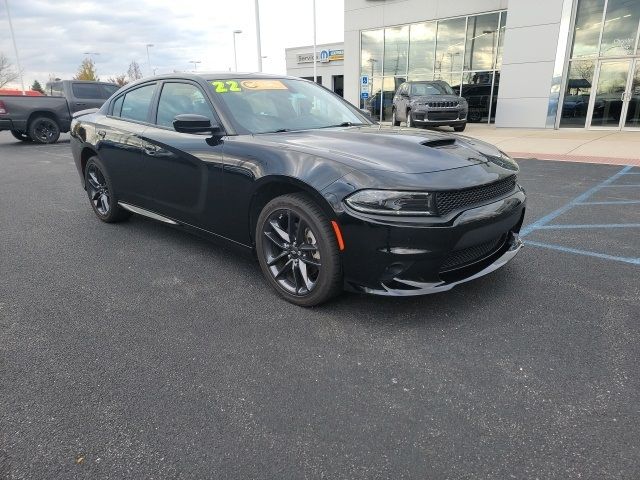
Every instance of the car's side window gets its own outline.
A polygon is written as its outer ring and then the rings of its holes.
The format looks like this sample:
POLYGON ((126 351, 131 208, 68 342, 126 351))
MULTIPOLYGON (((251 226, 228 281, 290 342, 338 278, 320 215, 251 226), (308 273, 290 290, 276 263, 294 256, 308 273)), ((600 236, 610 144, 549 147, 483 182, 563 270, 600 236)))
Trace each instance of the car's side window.
POLYGON ((124 99, 124 95, 123 95, 119 97, 113 102, 112 116, 120 117, 121 113, 122 106, 124 99))
POLYGON ((214 122, 215 118, 208 102, 204 94, 200 88, 192 84, 186 83, 171 82, 164 84, 160 97, 157 110, 156 123, 159 126, 172 127, 174 118, 178 115, 185 114, 195 114, 205 116, 214 122))
MULTIPOLYGON (((113 115, 126 119, 145 122, 147 121, 149 109, 156 85, 154 83, 137 88, 126 93, 123 98, 120 111, 120 115, 117 115, 114 103, 114 110, 113 115)), ((119 98, 116 103, 120 100, 119 98)))

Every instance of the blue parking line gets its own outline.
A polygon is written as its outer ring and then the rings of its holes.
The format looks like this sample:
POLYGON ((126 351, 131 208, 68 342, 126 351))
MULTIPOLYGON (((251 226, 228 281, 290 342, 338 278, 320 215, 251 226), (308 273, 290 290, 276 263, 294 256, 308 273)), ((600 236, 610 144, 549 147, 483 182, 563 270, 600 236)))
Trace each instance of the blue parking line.
POLYGON ((553 224, 543 225, 538 227, 538 229, 578 229, 601 228, 640 228, 640 224, 553 224))
POLYGON ((640 265, 640 258, 624 257, 615 256, 601 253, 588 251, 566 247, 560 245, 550 244, 532 241, 527 241, 525 245, 529 245, 561 251, 566 253, 570 253, 589 256, 607 260, 611 260, 636 265, 640 265))
POLYGON ((581 202, 576 202, 575 205, 617 205, 636 204, 640 204, 640 200, 621 200, 619 201, 603 201, 581 202))
POLYGON ((624 168, 604 181, 588 190, 558 209, 541 218, 535 222, 524 227, 521 231, 520 236, 524 237, 540 227, 546 225, 551 221, 569 210, 579 203, 585 201, 595 193, 604 187, 608 186, 617 179, 631 170, 634 166, 625 166, 624 168))
POLYGON ((640 187, 640 184, 619 184, 617 185, 605 185, 602 187, 613 188, 634 187, 640 187))

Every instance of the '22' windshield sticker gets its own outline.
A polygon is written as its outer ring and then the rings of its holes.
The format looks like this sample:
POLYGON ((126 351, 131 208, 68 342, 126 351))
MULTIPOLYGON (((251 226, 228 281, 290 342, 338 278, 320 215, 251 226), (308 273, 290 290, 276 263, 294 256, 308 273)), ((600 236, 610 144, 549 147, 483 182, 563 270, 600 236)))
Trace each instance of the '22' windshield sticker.
POLYGON ((254 80, 217 80, 210 82, 215 88, 215 92, 217 93, 240 92, 244 90, 252 91, 261 90, 288 90, 288 87, 284 83, 279 80, 261 79, 254 80))

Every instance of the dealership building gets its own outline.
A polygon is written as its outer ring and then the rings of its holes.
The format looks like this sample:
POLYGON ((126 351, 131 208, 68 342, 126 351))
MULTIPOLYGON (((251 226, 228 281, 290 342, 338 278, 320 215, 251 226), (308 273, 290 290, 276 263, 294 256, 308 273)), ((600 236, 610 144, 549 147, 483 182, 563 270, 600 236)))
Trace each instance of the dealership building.
MULTIPOLYGON (((322 73, 322 84, 332 89, 332 79, 344 73, 344 97, 384 121, 390 120, 393 94, 405 80, 444 80, 469 101, 469 121, 494 122, 499 127, 640 129, 640 52, 639 48, 640 0, 345 0, 345 26, 343 71, 322 73)), ((300 54, 310 53, 307 46, 303 52, 287 51, 287 58, 301 67, 313 67, 312 60, 300 62, 300 54)), ((326 62, 319 61, 319 72, 326 62)))
MULTIPOLYGON (((344 58, 343 43, 333 43, 331 44, 322 44, 316 46, 316 68, 317 82, 343 97, 344 81, 344 58)), ((314 71, 313 64, 313 46, 302 46, 304 47, 286 48, 286 65, 287 75, 296 76, 309 80, 313 80, 314 71)))

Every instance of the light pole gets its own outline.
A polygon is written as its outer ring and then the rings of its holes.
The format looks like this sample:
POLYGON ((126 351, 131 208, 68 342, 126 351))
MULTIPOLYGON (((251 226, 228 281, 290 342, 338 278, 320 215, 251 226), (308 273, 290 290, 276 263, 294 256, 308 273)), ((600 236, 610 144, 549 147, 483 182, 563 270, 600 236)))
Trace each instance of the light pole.
POLYGON ((194 71, 197 71, 197 64, 201 63, 201 61, 197 60, 199 61, 189 61, 190 64, 191 62, 194 66, 194 71))
POLYGON ((263 58, 261 50, 261 32, 260 28, 259 9, 259 0, 255 0, 255 13, 256 31, 257 47, 258 69, 259 72, 262 72, 262 60, 263 58))
POLYGON ((150 44, 146 44, 146 51, 147 55, 148 65, 149 74, 153 73, 152 72, 150 60, 150 56, 149 49, 150 47, 154 47, 154 44, 152 44, 148 43, 150 44))
POLYGON ((19 58, 13 27, 9 7, 8 0, 5 0, 5 4, 6 8, 8 21, 11 35, 15 54, 16 58, 16 64, 18 69, 18 73, 20 77, 22 91, 22 95, 26 95, 24 84, 23 74, 19 58))
POLYGON ((317 69, 316 46, 316 4, 315 0, 312 0, 313 16, 313 69, 314 83, 317 83, 317 69))
POLYGON ((238 72, 237 71, 237 61, 236 42, 236 35, 242 33, 242 30, 234 30, 233 33, 233 41, 234 61, 234 71, 238 72))

